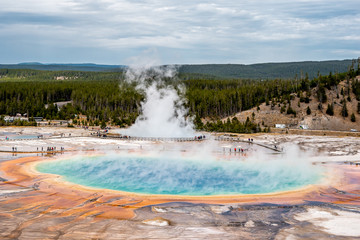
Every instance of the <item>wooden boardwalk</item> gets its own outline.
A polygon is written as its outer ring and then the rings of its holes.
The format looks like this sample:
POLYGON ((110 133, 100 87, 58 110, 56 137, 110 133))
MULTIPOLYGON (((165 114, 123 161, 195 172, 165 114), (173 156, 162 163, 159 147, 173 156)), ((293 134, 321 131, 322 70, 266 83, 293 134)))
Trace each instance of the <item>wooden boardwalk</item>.
POLYGON ((59 139, 75 138, 88 137, 98 137, 95 135, 87 135, 83 136, 62 136, 64 137, 58 136, 45 137, 33 138, 20 138, 0 139, 0 141, 12 142, 21 141, 33 141, 42 140, 59 139))
POLYGON ((105 137, 101 137, 105 139, 107 138, 110 139, 115 139, 133 141, 164 141, 169 142, 167 141, 178 142, 187 142, 198 141, 202 141, 207 140, 203 137, 199 138, 199 137, 158 137, 142 137, 124 136, 108 135, 105 137))
POLYGON ((219 136, 215 138, 215 140, 220 141, 224 141, 241 142, 250 144, 254 144, 268 149, 272 150, 276 152, 283 152, 283 149, 279 148, 274 145, 270 145, 262 143, 254 142, 255 141, 244 140, 238 137, 237 137, 219 136))
MULTIPOLYGON (((57 136, 42 138, 43 137, 38 138, 10 139, 7 140, 3 139, 1 141, 13 142, 22 141, 27 141, 46 140, 55 139, 74 138, 78 138, 85 137, 90 138, 113 139, 128 141, 149 141, 162 142, 160 141, 167 142, 195 142, 208 140, 203 136, 189 137, 183 138, 185 137, 135 137, 131 136, 113 135, 99 135, 101 136, 93 135, 87 135, 85 136, 62 136, 64 137, 57 136)), ((240 142, 244 143, 253 144, 278 152, 283 152, 283 150, 275 145, 271 145, 242 139, 238 137, 219 136, 214 139, 217 141, 223 141, 240 142)))
POLYGON ((131 136, 113 135, 84 135, 80 136, 76 135, 78 136, 62 136, 64 137, 58 136, 47 137, 43 138, 44 137, 36 138, 25 138, 7 139, 9 140, 1 139, 0 141, 12 142, 25 141, 49 140, 54 139, 59 139, 78 138, 94 138, 109 139, 113 139, 131 141, 165 141, 180 142, 184 142, 201 141, 206 140, 203 136, 191 137, 135 137, 131 136))

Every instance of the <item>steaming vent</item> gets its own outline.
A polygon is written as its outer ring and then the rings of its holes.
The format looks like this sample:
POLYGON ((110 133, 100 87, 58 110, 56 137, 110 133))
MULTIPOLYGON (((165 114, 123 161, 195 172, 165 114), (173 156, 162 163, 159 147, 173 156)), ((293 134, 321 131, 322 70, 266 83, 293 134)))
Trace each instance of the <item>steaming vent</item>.
POLYGON ((195 131, 192 117, 188 113, 188 109, 184 106, 186 105, 185 92, 185 86, 178 81, 177 77, 177 71, 175 66, 165 66, 161 67, 145 66, 140 67, 129 67, 126 73, 126 80, 127 82, 136 84, 136 90, 144 95, 144 100, 141 104, 141 108, 139 116, 131 127, 119 131, 120 135, 132 138, 157 139, 169 140, 175 138, 179 140, 184 139, 190 140, 191 139, 195 140, 198 134, 195 131))

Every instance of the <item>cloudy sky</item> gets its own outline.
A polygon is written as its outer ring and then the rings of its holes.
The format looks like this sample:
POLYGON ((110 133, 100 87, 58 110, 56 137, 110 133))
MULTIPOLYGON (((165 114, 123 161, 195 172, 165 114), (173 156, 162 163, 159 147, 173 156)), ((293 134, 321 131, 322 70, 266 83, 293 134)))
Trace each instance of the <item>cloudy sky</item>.
POLYGON ((150 52, 158 58, 161 64, 206 63, 248 63, 344 59, 360 57, 360 0, 354 0, 267 0, 217 0, 212 1, 202 0, 195 1, 185 0, 180 1, 160 0, 0 0, 0 63, 14 63, 32 61, 47 63, 79 63, 88 62, 110 64, 129 64, 135 56, 141 56, 150 52))

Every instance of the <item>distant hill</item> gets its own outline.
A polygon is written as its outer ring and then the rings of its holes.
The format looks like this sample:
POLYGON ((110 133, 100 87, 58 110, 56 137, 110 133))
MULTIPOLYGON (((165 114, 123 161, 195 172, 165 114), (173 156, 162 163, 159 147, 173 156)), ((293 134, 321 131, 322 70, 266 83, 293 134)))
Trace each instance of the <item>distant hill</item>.
POLYGON ((44 64, 36 62, 26 62, 28 63, 10 64, 0 64, 0 69, 29 69, 38 70, 59 71, 83 71, 104 72, 102 71, 111 72, 115 72, 122 71, 122 70, 127 67, 123 65, 101 65, 89 63, 77 64, 44 64))
POLYGON ((352 60, 337 60, 335 61, 315 61, 299 62, 277 63, 267 63, 246 65, 240 64, 217 64, 195 65, 181 65, 178 71, 183 74, 189 73, 190 74, 200 74, 211 75, 222 78, 264 79, 274 79, 276 78, 287 79, 294 78, 297 74, 300 78, 301 73, 304 77, 307 72, 310 79, 317 76, 318 72, 322 75, 327 75, 331 71, 332 73, 341 72, 347 72, 352 63, 352 60))
MULTIPOLYGON (((317 76, 318 72, 322 75, 326 75, 330 72, 334 73, 339 72, 347 72, 352 63, 352 60, 335 60, 331 61, 314 61, 298 62, 276 63, 265 63, 245 65, 243 64, 212 64, 190 65, 179 65, 179 74, 185 77, 205 78, 209 79, 214 78, 229 78, 236 79, 240 78, 245 79, 293 79, 296 75, 299 77, 307 73, 310 79, 317 76)), ((73 71, 116 72, 123 71, 128 66, 122 65, 100 65, 91 63, 75 64, 44 64, 36 62, 28 62, 30 63, 8 64, 0 64, 0 69, 32 69, 37 70, 66 71, 73 71)))

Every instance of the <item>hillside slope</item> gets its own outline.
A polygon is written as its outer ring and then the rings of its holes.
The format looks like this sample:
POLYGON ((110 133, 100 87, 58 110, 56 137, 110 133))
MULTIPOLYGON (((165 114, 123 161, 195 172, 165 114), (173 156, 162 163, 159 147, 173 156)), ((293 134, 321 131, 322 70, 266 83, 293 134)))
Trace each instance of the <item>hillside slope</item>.
MULTIPOLYGON (((328 72, 337 73, 348 71, 349 66, 352 64, 352 60, 334 60, 332 61, 317 61, 295 62, 271 63, 263 63, 246 65, 242 64, 210 64, 188 65, 178 65, 179 74, 187 76, 188 74, 190 78, 208 78, 206 79, 217 78, 221 79, 225 78, 238 79, 293 79, 296 75, 299 77, 308 73, 309 78, 316 77, 318 73, 325 75, 330 74, 328 72)), ((45 64, 34 62, 28 62, 30 63, 10 64, 0 64, 0 69, 28 69, 54 71, 78 71, 115 72, 123 71, 127 67, 123 65, 102 65, 89 63, 79 64, 45 64)))
MULTIPOLYGON (((287 114, 287 110, 289 106, 289 102, 281 103, 273 103, 270 101, 268 106, 266 103, 261 104, 258 109, 257 107, 238 113, 230 117, 231 120, 235 116, 239 121, 244 122, 248 118, 263 127, 275 127, 275 124, 285 124, 287 128, 300 128, 301 125, 306 125, 309 129, 316 130, 324 130, 347 131, 354 129, 360 132, 360 115, 358 111, 359 100, 358 102, 355 95, 351 90, 349 96, 347 93, 341 94, 341 89, 347 89, 352 82, 357 80, 360 81, 360 76, 358 76, 354 79, 349 81, 349 83, 345 80, 339 83, 337 87, 330 90, 326 89, 327 103, 321 103, 322 109, 319 109, 319 102, 317 98, 316 88, 311 89, 310 103, 300 102, 300 97, 296 94, 292 94, 292 99, 290 103, 291 108, 296 112, 296 116, 293 114, 287 114), (347 99, 350 96, 351 101, 346 101, 348 116, 344 118, 341 114, 343 107, 343 98, 347 99), (334 115, 332 116, 326 113, 329 104, 333 103, 334 109, 334 115), (355 122, 351 122, 351 114, 355 114, 355 122), (307 115, 307 109, 309 106, 311 113, 307 115), (281 108, 285 109, 285 111, 281 113, 281 108)), ((224 117, 224 122, 228 119, 224 117)))
POLYGON ((89 63, 79 64, 45 64, 33 62, 30 63, 10 64, 0 64, 0 69, 30 69, 34 70, 53 71, 77 71, 100 72, 117 72, 122 71, 127 67, 123 65, 101 65, 89 63))

